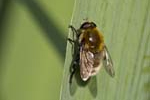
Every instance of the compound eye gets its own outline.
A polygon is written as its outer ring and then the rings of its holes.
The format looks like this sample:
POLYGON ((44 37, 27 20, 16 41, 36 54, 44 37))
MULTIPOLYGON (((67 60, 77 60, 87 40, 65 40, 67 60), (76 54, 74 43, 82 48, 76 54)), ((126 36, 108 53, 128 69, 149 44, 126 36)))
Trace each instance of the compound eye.
POLYGON ((93 22, 91 22, 91 26, 93 27, 97 27, 95 23, 93 22))
POLYGON ((89 22, 86 22, 82 24, 80 28, 81 29, 85 29, 90 27, 91 26, 89 22))
POLYGON ((85 22, 81 25, 80 29, 84 29, 97 27, 95 26, 97 25, 93 22, 85 22))

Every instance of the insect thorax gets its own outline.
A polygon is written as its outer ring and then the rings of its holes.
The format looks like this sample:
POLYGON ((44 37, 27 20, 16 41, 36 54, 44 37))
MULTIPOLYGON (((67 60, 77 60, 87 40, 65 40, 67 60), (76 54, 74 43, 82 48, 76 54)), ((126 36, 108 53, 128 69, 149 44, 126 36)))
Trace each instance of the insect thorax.
POLYGON ((79 38, 79 43, 80 43, 85 46, 85 48, 89 50, 94 52, 95 51, 101 51, 103 47, 104 43, 103 37, 101 33, 100 35, 100 32, 95 28, 88 28, 90 29, 82 30, 82 32, 79 38))

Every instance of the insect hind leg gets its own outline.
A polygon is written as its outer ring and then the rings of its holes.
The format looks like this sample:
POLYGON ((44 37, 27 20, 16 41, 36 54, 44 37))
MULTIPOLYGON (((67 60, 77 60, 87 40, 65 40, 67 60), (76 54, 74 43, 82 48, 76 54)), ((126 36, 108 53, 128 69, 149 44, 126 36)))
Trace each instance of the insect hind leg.
POLYGON ((70 75, 69 82, 71 85, 73 76, 77 70, 78 63, 79 61, 78 62, 79 59, 78 58, 72 62, 72 66, 70 68, 70 72, 71 74, 70 75))
POLYGON ((70 67, 70 74, 71 72, 70 76, 69 83, 72 83, 72 80, 73 76, 75 73, 77 69, 77 61, 73 61, 73 65, 70 67))

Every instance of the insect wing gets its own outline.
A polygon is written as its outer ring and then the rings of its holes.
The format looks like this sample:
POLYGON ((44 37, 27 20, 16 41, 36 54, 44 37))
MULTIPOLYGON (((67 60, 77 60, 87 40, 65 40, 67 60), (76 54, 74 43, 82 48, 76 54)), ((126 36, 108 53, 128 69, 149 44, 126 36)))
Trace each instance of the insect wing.
POLYGON ((102 50, 102 52, 100 51, 95 53, 94 54, 94 62, 93 69, 91 73, 91 76, 96 76, 94 75, 98 74, 99 70, 102 68, 103 64, 103 56, 104 54, 102 50))
POLYGON ((93 69, 93 65, 94 63, 93 58, 94 60, 93 56, 94 57, 93 53, 87 50, 84 50, 81 46, 80 53, 80 74, 83 81, 89 80, 87 79, 91 76, 91 72, 93 69))
POLYGON ((104 48, 104 63, 103 61, 104 67, 110 76, 114 77, 115 73, 113 66, 113 63, 110 55, 106 46, 104 48))

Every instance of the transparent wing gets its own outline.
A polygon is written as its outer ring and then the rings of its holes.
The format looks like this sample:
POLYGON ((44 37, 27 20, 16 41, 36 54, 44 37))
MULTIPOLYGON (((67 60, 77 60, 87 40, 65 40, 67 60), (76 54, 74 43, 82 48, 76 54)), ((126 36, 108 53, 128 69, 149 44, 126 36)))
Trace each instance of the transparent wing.
POLYGON ((104 48, 104 62, 103 60, 104 67, 110 76, 114 77, 115 76, 115 72, 113 67, 113 63, 110 55, 106 46, 104 48))
POLYGON ((91 75, 91 71, 93 70, 93 63, 94 65, 93 58, 94 57, 93 53, 89 52, 91 51, 84 50, 81 46, 80 53, 80 74, 83 81, 84 81, 88 80, 91 75))
POLYGON ((91 73, 91 76, 95 76, 99 71, 101 69, 103 65, 103 57, 104 59, 103 55, 104 55, 103 51, 99 51, 99 52, 94 53, 94 62, 93 69, 91 73))

